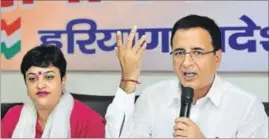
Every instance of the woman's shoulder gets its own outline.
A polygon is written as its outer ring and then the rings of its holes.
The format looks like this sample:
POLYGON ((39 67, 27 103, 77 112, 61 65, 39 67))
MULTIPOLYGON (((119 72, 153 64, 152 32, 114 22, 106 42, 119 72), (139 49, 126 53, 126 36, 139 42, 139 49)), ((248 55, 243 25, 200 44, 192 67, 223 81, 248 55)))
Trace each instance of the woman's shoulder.
POLYGON ((77 113, 75 114, 79 115, 80 118, 89 118, 89 115, 91 119, 95 117, 96 118, 101 118, 102 116, 91 108, 82 102, 76 99, 74 99, 74 104, 73 113, 77 113))
POLYGON ((20 115, 23 105, 15 105, 8 109, 8 110, 5 115, 1 121, 1 138, 11 138, 13 131, 14 130, 17 123, 19 119, 20 115))
POLYGON ((70 120, 71 124, 72 136, 74 138, 104 138, 105 136, 105 122, 103 117, 96 112, 91 108, 82 102, 78 100, 74 99, 74 105, 71 116, 70 120))
POLYGON ((19 116, 23 107, 23 105, 16 105, 12 106, 11 108, 9 108, 4 117, 5 118, 12 117, 16 116, 17 118, 19 116))

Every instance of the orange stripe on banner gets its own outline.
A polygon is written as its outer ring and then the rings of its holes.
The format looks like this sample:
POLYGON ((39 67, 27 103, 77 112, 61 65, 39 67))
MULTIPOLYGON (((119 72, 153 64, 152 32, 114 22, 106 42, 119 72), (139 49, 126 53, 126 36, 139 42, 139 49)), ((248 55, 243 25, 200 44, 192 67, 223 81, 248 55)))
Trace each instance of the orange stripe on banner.
POLYGON ((17 18, 15 21, 8 25, 4 19, 1 20, 1 30, 3 30, 7 33, 7 37, 8 36, 13 33, 20 28, 21 24, 21 18, 17 18))

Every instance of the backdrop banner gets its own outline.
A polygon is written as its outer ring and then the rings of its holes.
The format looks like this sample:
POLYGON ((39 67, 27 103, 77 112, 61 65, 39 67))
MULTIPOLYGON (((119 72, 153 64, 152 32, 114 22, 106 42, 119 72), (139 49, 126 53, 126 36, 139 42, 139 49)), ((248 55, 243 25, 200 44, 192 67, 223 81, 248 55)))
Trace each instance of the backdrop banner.
POLYGON ((173 71, 172 63, 170 39, 171 35, 171 28, 176 21, 185 16, 191 14, 196 14, 211 17, 221 28, 223 42, 222 43, 223 56, 221 65, 218 71, 225 72, 268 72, 269 31, 268 22, 268 1, 201 1, 197 2, 191 1, 124 1, 78 0, 54 1, 22 0, 1 1, 1 70, 8 71, 18 71, 23 55, 30 49, 41 44, 55 44, 62 49, 68 62, 68 70, 85 71, 120 71, 120 66, 114 49, 116 45, 116 31, 122 31, 125 40, 132 26, 137 25, 138 29, 136 36, 136 40, 146 33, 148 44, 143 60, 142 71, 173 71))

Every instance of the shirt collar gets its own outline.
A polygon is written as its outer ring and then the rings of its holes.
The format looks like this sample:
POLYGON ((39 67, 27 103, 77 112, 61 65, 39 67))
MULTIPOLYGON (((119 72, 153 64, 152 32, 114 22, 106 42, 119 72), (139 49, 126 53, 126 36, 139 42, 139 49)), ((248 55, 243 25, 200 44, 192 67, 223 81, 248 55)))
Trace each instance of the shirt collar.
MULTIPOLYGON (((220 107, 221 96, 223 91, 221 86, 223 83, 220 77, 216 74, 215 75, 214 80, 212 85, 209 91, 205 97, 209 98, 212 103, 217 107, 220 107)), ((173 85, 175 88, 171 89, 174 91, 171 91, 171 95, 167 96, 169 97, 168 102, 168 106, 180 106, 181 96, 181 89, 180 84, 178 81, 177 84, 173 85)))
POLYGON ((167 95, 168 99, 168 105, 169 107, 176 106, 180 106, 181 92, 180 82, 178 81, 173 83, 176 83, 170 87, 172 87, 170 94, 171 93, 170 95, 167 95))
POLYGON ((221 97, 223 90, 222 88, 223 82, 220 77, 216 74, 214 80, 214 81, 209 91, 206 96, 210 98, 211 102, 217 107, 219 108, 220 107, 221 97))

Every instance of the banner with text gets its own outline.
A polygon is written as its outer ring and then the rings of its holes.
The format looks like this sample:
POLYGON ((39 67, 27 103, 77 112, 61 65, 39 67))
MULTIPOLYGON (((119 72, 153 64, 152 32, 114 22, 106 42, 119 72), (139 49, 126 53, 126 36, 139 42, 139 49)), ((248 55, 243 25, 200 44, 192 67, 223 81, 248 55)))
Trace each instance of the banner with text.
POLYGON ((85 71, 120 71, 120 66, 114 49, 116 46, 116 31, 122 31, 125 40, 134 24, 138 26, 138 31, 136 35, 136 40, 146 33, 148 45, 143 60, 142 71, 172 71, 172 58, 170 54, 171 48, 170 44, 171 30, 174 23, 179 19, 189 14, 195 14, 207 16, 215 20, 221 28, 223 42, 222 45, 223 54, 222 63, 218 71, 233 72, 268 72, 269 31, 268 22, 268 1, 202 1, 197 2, 191 1, 121 1, 83 0, 49 1, 27 0, 18 1, 15 0, 1 1, 1 70, 8 71, 19 70, 20 65, 23 55, 30 49, 41 44, 55 44, 62 49, 68 62, 68 70, 85 71))

